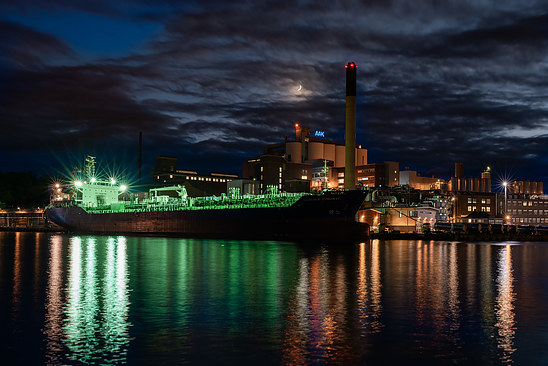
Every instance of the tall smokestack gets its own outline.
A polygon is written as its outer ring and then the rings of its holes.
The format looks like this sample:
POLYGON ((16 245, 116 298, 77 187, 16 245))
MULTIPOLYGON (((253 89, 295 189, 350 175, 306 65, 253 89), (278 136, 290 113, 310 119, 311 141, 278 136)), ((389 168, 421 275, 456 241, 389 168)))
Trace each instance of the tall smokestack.
POLYGON ((461 162, 455 162, 455 177, 460 178, 464 177, 464 172, 463 163, 461 162))
POLYGON ((142 158, 142 131, 140 131, 139 134, 139 145, 138 164, 138 179, 139 185, 141 182, 141 176, 142 158))
POLYGON ((345 170, 344 189, 355 189, 355 159, 356 137, 356 72, 357 66, 354 62, 350 62, 345 66, 346 70, 346 114, 345 137, 345 170))

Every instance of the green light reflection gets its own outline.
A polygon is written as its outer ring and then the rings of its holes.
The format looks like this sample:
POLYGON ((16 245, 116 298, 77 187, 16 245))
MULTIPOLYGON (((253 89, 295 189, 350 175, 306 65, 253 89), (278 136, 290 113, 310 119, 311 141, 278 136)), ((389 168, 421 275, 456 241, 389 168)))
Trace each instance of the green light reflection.
POLYGON ((69 253, 70 257, 67 292, 67 304, 64 310, 66 318, 64 327, 65 345, 70 351, 67 356, 70 361, 86 363, 117 364, 125 360, 129 343, 129 324, 127 320, 129 307, 126 244, 125 237, 113 238, 107 238, 106 253, 98 252, 105 246, 97 244, 95 237, 86 238, 85 245, 80 237, 72 237, 70 241, 69 253), (104 269, 99 265, 104 262, 104 269), (96 336, 101 333, 101 337, 96 336), (102 260, 105 254, 106 258, 102 260))
POLYGON ((104 284, 105 290, 103 322, 103 326, 100 333, 104 335, 105 345, 104 350, 112 355, 111 359, 113 363, 118 363, 124 360, 126 357, 129 345, 129 325, 127 319, 129 310, 128 287, 127 260, 127 247, 125 237, 118 237, 116 241, 110 237, 107 244, 107 260, 105 264, 105 275, 104 284))

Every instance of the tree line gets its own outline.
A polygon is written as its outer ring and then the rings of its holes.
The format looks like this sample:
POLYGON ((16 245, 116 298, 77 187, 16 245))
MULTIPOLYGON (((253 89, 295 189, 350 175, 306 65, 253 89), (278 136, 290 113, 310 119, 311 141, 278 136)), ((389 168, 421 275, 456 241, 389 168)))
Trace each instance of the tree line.
POLYGON ((0 208, 28 208, 47 205, 49 201, 49 194, 48 187, 51 183, 51 177, 47 175, 39 176, 32 172, 0 172, 0 208))

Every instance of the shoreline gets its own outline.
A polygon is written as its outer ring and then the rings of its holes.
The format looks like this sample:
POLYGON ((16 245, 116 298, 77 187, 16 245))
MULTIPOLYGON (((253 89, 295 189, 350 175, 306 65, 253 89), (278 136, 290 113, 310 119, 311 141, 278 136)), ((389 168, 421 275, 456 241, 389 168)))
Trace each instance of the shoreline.
POLYGON ((548 235, 539 235, 519 233, 508 233, 472 232, 468 233, 464 232, 449 233, 443 232, 436 232, 424 234, 420 233, 372 233, 370 235, 370 239, 389 240, 409 240, 458 241, 481 242, 511 241, 534 242, 548 242, 548 235))
POLYGON ((22 227, 12 226, 8 227, 4 226, 0 226, 0 232, 58 232, 63 233, 67 232, 67 231, 60 228, 38 227, 22 227))

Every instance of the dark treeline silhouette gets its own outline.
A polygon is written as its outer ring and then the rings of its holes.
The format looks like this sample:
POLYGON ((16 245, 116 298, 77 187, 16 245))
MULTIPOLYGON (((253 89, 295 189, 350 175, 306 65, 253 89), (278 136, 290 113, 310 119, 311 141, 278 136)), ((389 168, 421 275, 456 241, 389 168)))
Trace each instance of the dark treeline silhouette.
POLYGON ((48 186, 51 182, 51 178, 46 175, 39 177, 34 172, 0 172, 0 208, 17 208, 15 207, 27 208, 46 205, 49 200, 48 186))

